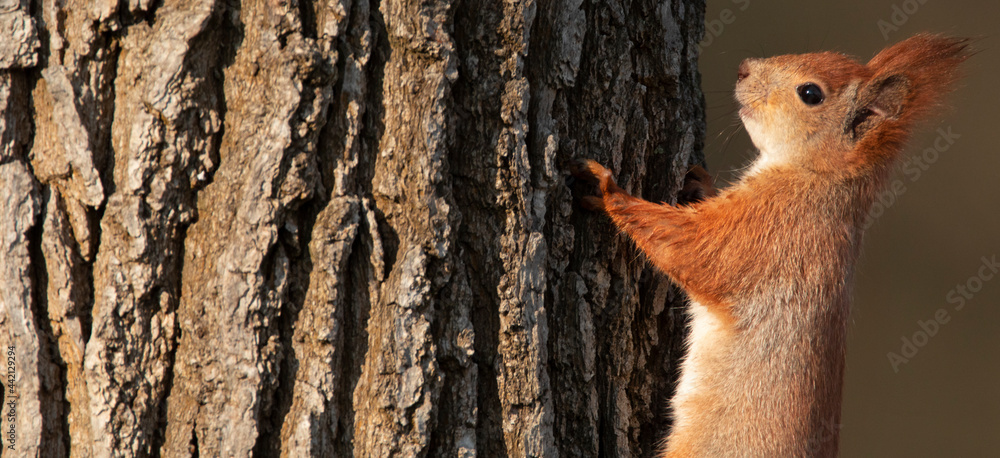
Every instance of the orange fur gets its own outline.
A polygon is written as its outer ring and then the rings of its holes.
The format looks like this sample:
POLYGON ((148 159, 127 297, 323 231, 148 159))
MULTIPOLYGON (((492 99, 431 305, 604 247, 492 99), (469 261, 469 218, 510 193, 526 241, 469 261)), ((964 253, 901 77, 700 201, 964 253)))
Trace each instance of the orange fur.
POLYGON ((586 207, 605 211, 622 231, 628 234, 652 262, 687 292, 691 300, 692 332, 678 390, 672 402, 675 419, 663 456, 835 456, 837 452, 846 331, 853 271, 860 249, 864 219, 915 122, 932 110, 954 81, 956 66, 966 58, 966 41, 927 34, 916 36, 883 50, 865 66, 837 53, 820 53, 747 60, 741 66, 735 95, 742 106, 740 115, 761 155, 739 183, 713 196, 714 190, 705 193, 706 200, 682 207, 651 203, 629 195, 614 183, 610 171, 593 161, 583 161, 573 173, 597 181, 601 196, 584 198, 586 207), (807 105, 797 89, 808 83, 816 84, 825 96, 819 104, 807 105))

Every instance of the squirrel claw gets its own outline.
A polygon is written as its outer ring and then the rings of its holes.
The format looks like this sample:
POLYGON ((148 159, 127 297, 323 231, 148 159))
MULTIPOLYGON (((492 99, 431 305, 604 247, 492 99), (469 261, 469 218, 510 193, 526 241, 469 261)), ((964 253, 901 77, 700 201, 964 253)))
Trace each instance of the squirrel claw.
POLYGON ((606 169, 595 161, 588 159, 578 159, 571 162, 569 167, 571 174, 575 177, 585 180, 594 184, 598 184, 600 180, 601 171, 606 169))
POLYGON ((583 208, 592 211, 605 211, 606 207, 604 200, 605 196, 619 189, 612 179, 610 171, 594 160, 586 159, 580 159, 571 163, 569 168, 573 176, 590 183, 598 185, 597 196, 585 196, 580 199, 580 203, 583 208))
POLYGON ((576 177, 598 185, 600 191, 599 196, 610 192, 615 192, 618 188, 613 179, 609 170, 596 161, 588 159, 581 159, 573 162, 570 167, 571 173, 576 177))
POLYGON ((608 170, 595 161, 587 159, 579 159, 569 163, 569 170, 573 176, 594 185, 598 185, 597 196, 585 196, 580 199, 580 204, 584 209, 592 211, 604 211, 605 207, 603 197, 611 174, 608 170))

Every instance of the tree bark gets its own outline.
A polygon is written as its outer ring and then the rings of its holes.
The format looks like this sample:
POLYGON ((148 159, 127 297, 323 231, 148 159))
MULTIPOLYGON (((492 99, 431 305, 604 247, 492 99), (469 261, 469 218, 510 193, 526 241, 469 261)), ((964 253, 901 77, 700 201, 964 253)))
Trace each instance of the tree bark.
POLYGON ((600 216, 579 209, 573 197, 594 191, 568 176, 567 165, 575 158, 595 158, 611 167, 624 189, 652 201, 674 201, 688 167, 703 160, 704 110, 696 64, 705 4, 699 1, 331 0, 327 1, 107 0, 0 0, 0 55, 0 337, 6 359, 2 409, 3 457, 11 456, 484 456, 649 456, 669 429, 668 402, 683 349, 685 320, 680 293, 600 216))

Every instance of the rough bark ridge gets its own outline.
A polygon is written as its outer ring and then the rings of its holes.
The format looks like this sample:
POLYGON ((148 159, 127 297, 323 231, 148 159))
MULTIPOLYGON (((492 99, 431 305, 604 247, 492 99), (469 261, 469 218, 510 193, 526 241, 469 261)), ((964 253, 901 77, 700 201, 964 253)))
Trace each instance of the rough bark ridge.
POLYGON ((700 162, 703 114, 696 64, 704 2, 656 1, 283 0, 0 1, 0 56, 0 344, 16 356, 14 383, 3 390, 3 456, 639 456, 651 454, 669 425, 668 406, 685 323, 676 291, 604 219, 575 207, 566 163, 576 157, 592 157, 611 165, 623 187, 650 200, 672 201, 690 164, 700 162), (17 402, 13 425, 7 416, 9 402, 17 402))

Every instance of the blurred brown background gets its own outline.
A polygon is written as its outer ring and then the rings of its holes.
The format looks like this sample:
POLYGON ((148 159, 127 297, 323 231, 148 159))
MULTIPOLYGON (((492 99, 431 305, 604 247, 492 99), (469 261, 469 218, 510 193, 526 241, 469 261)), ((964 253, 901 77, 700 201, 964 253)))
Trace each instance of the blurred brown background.
POLYGON ((858 270, 850 334, 842 434, 842 456, 1000 456, 1000 274, 983 267, 983 258, 1000 260, 1000 92, 997 75, 1000 71, 1000 2, 923 0, 849 2, 722 0, 707 3, 706 30, 700 63, 708 112, 708 136, 705 151, 709 168, 722 185, 733 180, 755 154, 746 132, 739 124, 731 94, 738 64, 744 58, 822 50, 842 51, 866 61, 883 47, 921 31, 976 37, 977 54, 966 64, 963 85, 949 97, 950 108, 923 126, 902 157, 922 156, 940 135, 939 127, 958 136, 936 157, 932 152, 922 168, 915 161, 895 174, 905 189, 868 231, 863 258, 858 270), (889 351, 909 360, 890 364, 889 351), (946 323, 932 325, 936 313, 946 323), (904 346, 904 337, 914 345, 904 346))

